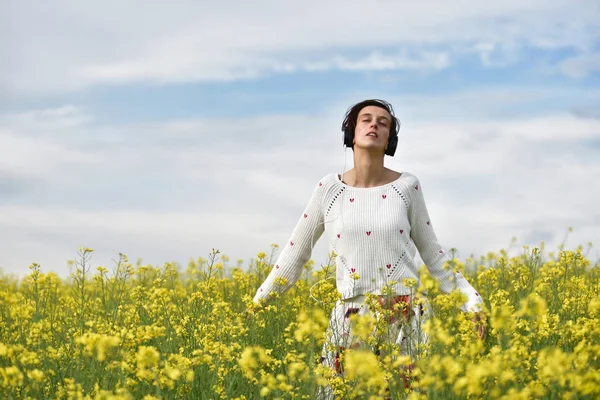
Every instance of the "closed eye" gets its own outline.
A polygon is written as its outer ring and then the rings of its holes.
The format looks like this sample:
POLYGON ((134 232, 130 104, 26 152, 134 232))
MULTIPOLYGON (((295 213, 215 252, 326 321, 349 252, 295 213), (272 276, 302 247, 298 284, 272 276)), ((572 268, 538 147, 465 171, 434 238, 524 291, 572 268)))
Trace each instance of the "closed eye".
MULTIPOLYGON (((382 119, 382 120, 379 121, 379 125, 380 124, 385 127, 387 127, 388 126, 387 121, 382 119)), ((363 119, 362 122, 366 123, 370 123, 371 121, 371 119, 363 119)))
MULTIPOLYGON (((361 122, 366 123, 370 123, 372 119, 372 116, 369 114, 364 114, 360 119, 361 122)), ((381 125, 387 127, 389 122, 388 118, 384 117, 379 117, 378 120, 381 125)))

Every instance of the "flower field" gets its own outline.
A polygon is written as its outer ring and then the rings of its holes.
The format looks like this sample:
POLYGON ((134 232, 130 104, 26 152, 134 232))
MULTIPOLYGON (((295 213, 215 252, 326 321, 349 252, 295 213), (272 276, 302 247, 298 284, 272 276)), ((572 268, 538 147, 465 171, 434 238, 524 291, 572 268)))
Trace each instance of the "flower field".
POLYGON ((328 386, 342 399, 563 399, 595 399, 600 397, 600 267, 597 261, 589 261, 583 248, 545 253, 543 244, 538 248, 524 248, 519 256, 510 256, 503 250, 478 259, 454 260, 447 267, 461 270, 485 301, 486 336, 480 340, 470 315, 457 309, 464 300, 459 293, 442 294, 423 267, 421 286, 409 281, 416 293, 426 291, 433 314, 423 328, 430 338, 414 363, 390 343, 384 355, 371 352, 372 332, 385 328, 380 321, 365 318, 353 320, 363 345, 344 351, 341 361, 344 373, 339 375, 319 364, 330 312, 337 298, 335 285, 335 253, 319 266, 309 260, 296 286, 259 307, 253 307, 252 297, 273 266, 278 248, 273 244, 268 254, 261 252, 247 265, 230 265, 229 259, 214 249, 207 258, 192 259, 185 268, 169 262, 159 267, 130 262, 124 254, 110 267, 93 267, 93 249, 81 248, 69 279, 62 279, 33 263, 27 276, 21 280, 5 275, 0 277, 0 399, 314 399, 319 387, 328 386))

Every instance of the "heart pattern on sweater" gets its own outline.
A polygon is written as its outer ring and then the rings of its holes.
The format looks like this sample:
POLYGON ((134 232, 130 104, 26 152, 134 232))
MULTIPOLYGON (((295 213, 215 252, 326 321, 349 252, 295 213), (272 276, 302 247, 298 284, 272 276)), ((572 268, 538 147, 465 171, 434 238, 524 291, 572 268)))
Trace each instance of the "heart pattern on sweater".
MULTIPOLYGON (((389 278, 392 273, 391 269, 392 269, 393 264, 388 263, 383 265, 390 271, 386 274, 389 278)), ((356 273, 357 269, 353 267, 350 270, 352 274, 356 273)), ((439 254, 443 254, 446 252, 442 249, 439 249, 438 252, 439 254)), ((366 235, 370 237, 372 231, 365 231, 366 235)), ((382 199, 386 199, 388 194, 381 194, 382 199)), ((303 218, 308 218, 308 214, 303 212, 303 218)), ((431 226, 431 220, 426 221, 426 225, 431 226)), ((294 246, 295 243, 291 240, 289 241, 290 246, 294 246)), ((339 240, 341 237, 341 233, 337 233, 336 235, 339 240)), ((349 198, 350 202, 353 203, 356 198, 349 198)), ((280 269, 280 265, 276 264, 274 269, 280 269)), ((414 188, 415 190, 419 190, 419 185, 415 185, 414 188)), ((400 234, 403 234, 404 229, 399 229, 400 234)), ((479 293, 476 292, 475 294, 477 297, 481 297, 479 293)), ((264 288, 263 290, 262 286, 259 290, 260 292, 264 292, 264 288)), ((462 276, 459 271, 456 276, 462 276)), ((319 182, 319 187, 324 185, 320 182, 319 182)))
MULTIPOLYGON (((388 271, 387 276, 390 277, 392 272, 391 269, 393 265, 389 263, 384 265, 388 271)), ((354 268, 350 268, 352 274, 356 273, 356 268, 352 267, 354 268)), ((444 249, 438 249, 439 254, 444 254, 444 249)), ((365 231, 366 235, 369 236, 371 235, 372 231, 365 231)), ((276 264, 274 269, 280 269, 280 265, 276 264)), ((303 213, 303 217, 306 218, 308 217, 308 213, 303 213)), ((383 194, 381 199, 386 199, 387 195, 383 194)), ((341 238, 341 233, 336 234, 338 239, 341 238)), ((294 246, 295 243, 292 241, 290 241, 290 246, 294 246)), ((404 229, 399 229, 400 234, 403 234, 404 229)), ((350 202, 353 203, 355 199, 350 197, 350 202)), ((430 221, 425 221, 428 226, 432 223, 430 221)), ((477 297, 481 297, 479 293, 476 292, 475 294, 477 297)), ((260 293, 264 292, 264 288, 260 288, 260 293)), ((418 191, 418 186, 413 187, 418 191)), ((319 186, 323 186, 321 182, 319 182, 319 186)), ((458 272, 457 275, 460 276, 460 272, 458 272)))

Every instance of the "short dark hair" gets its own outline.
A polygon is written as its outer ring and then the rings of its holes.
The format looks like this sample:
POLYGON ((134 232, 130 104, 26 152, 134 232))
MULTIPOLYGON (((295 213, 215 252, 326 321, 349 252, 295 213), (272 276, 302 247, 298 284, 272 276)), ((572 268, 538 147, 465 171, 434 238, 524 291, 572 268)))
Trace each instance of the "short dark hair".
POLYGON ((391 104, 383 100, 377 99, 369 99, 360 102, 350 107, 347 111, 342 124, 342 131, 349 130, 352 138, 354 134, 359 113, 364 108, 368 106, 376 106, 385 109, 390 115, 392 119, 390 126, 390 138, 393 136, 398 136, 400 126, 400 122, 397 117, 395 117, 393 108, 391 104))

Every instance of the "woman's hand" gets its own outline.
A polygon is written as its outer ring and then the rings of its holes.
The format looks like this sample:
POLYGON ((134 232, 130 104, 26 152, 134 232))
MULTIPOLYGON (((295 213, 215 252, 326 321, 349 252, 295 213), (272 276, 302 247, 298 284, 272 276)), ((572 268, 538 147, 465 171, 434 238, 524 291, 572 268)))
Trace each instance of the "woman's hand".
POLYGON ((243 318, 246 320, 250 319, 256 312, 260 306, 259 304, 253 302, 248 306, 247 306, 243 314, 243 318))
POLYGON ((478 332, 479 339, 483 340, 485 336, 486 332, 486 321, 487 323, 485 316, 482 312, 477 312, 472 320, 475 325, 478 332))
POLYGON ((248 320, 250 317, 250 316, 254 315, 254 309, 251 307, 247 307, 243 314, 243 316, 244 320, 248 320))

